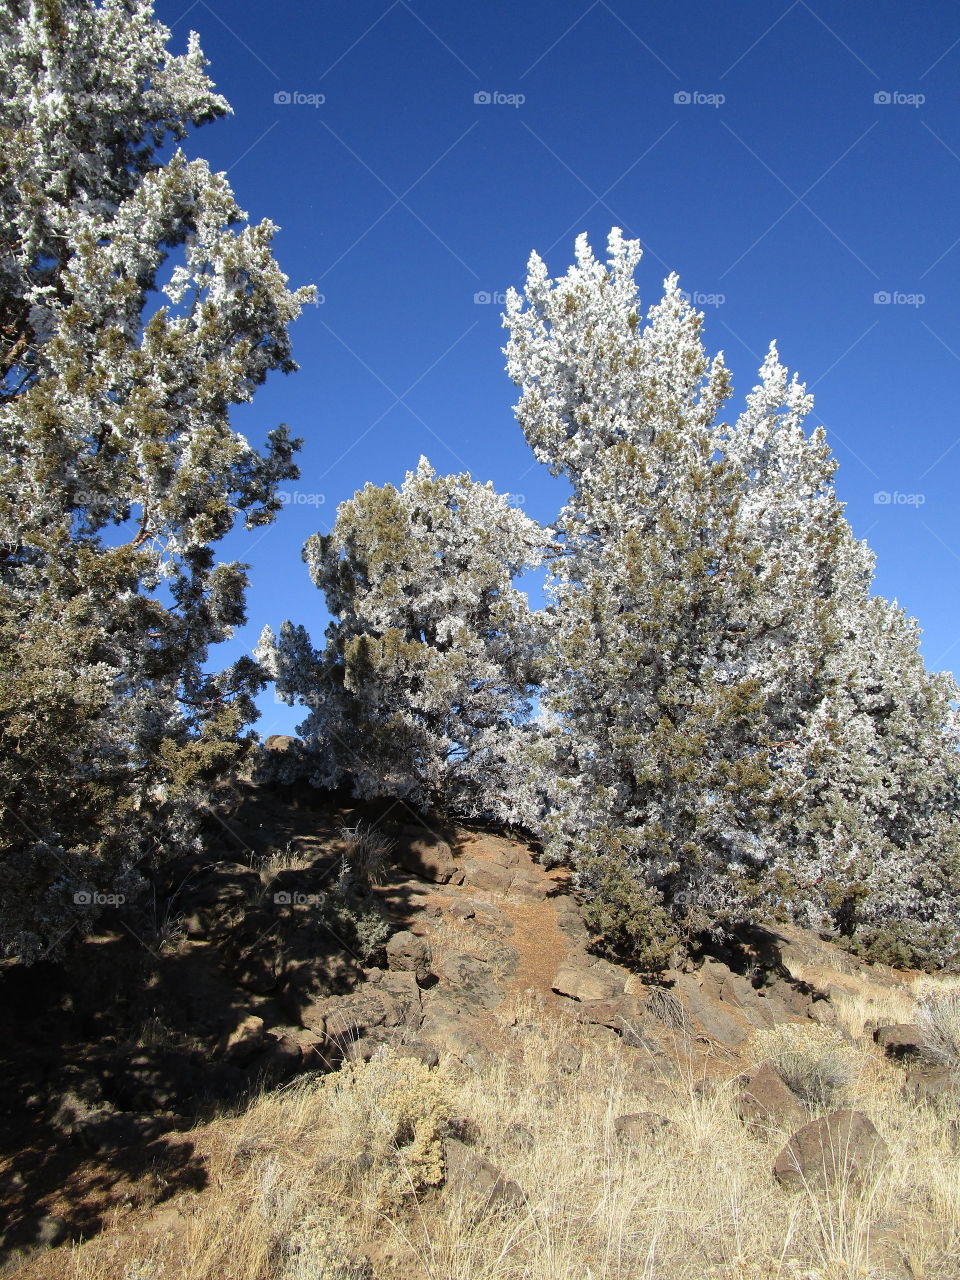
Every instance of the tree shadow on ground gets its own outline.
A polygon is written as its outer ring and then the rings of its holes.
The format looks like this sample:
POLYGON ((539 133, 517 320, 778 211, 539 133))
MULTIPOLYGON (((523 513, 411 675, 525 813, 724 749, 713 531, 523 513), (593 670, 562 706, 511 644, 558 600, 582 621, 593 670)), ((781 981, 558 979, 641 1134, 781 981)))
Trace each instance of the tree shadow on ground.
MULTIPOLYGON (((347 993, 364 981, 362 956, 342 919, 323 909, 340 867, 340 829, 368 815, 339 797, 257 787, 210 818, 207 853, 174 859, 158 872, 145 899, 101 919, 96 934, 76 942, 59 959, 0 972, 0 1023, 7 1031, 0 1045, 0 1192, 0 1267, 22 1261, 36 1248, 98 1233, 116 1206, 157 1204, 185 1191, 201 1191, 208 1181, 204 1161, 185 1132, 216 1116, 235 1112, 260 1090, 282 1082, 298 1069, 328 1070, 343 1053, 307 1054, 308 1045, 288 1039, 314 999, 347 993)), ((388 904, 394 927, 411 909, 401 890, 388 904)))

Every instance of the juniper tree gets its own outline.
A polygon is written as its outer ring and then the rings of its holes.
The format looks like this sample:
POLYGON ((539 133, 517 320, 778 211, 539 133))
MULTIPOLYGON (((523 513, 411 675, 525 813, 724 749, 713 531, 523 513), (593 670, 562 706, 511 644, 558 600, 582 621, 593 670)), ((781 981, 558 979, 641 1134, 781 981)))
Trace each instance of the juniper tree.
POLYGON ((804 735, 806 797, 795 830, 777 860, 773 883, 791 905, 791 914, 808 925, 833 931, 854 949, 874 959, 907 966, 956 965, 960 958, 960 727, 955 709, 960 692, 951 674, 927 671, 919 650, 920 628, 899 606, 854 588, 843 592, 837 605, 841 639, 835 651, 827 694, 809 719, 804 735))
MULTIPOLYGON (((596 928, 643 963, 659 962, 679 932, 711 931, 791 901, 798 913, 797 869, 830 858, 829 838, 818 819, 818 753, 825 751, 856 788, 856 746, 822 710, 836 694, 839 667, 856 655, 840 605, 867 610, 870 571, 866 552, 852 537, 831 485, 834 468, 822 431, 803 431, 813 401, 770 348, 745 409, 731 426, 719 418, 731 390, 722 355, 708 361, 700 336, 701 317, 684 300, 674 275, 643 323, 634 275, 640 246, 612 231, 607 264, 596 261, 584 237, 577 240, 577 264, 555 282, 533 254, 524 293, 507 294, 508 371, 522 390, 516 414, 536 457, 570 482, 572 492, 557 524, 565 554, 555 562, 543 702, 554 723, 534 754, 551 799, 542 826, 550 856, 573 861, 596 928)), ((820 895, 818 916, 842 927, 820 895)), ((926 731, 935 735, 942 726, 935 714, 926 731)))
POLYGON ((278 640, 267 627, 256 655, 275 678, 279 696, 311 709, 299 731, 316 754, 318 783, 331 787, 349 780, 358 796, 397 796, 419 805, 516 818, 517 787, 509 765, 529 712, 528 696, 536 672, 535 625, 524 595, 512 584, 517 575, 540 560, 545 535, 538 525, 487 484, 472 481, 468 475, 439 476, 424 458, 400 487, 368 485, 339 507, 332 533, 312 536, 303 549, 313 582, 324 593, 331 618, 323 650, 315 650, 304 627, 284 622, 278 640))
POLYGON ((0 873, 2 946, 8 954, 31 958, 76 923, 74 895, 128 893, 138 862, 191 836, 190 814, 208 782, 237 756, 262 675, 249 658, 213 674, 205 667, 209 649, 244 619, 244 565, 216 562, 212 547, 241 517, 247 529, 271 520, 278 509, 277 483, 295 474, 292 438, 281 426, 260 451, 229 426, 229 406, 248 401, 271 370, 293 370, 287 329, 309 291, 290 292, 271 251, 272 223, 249 224, 224 176, 168 146, 229 109, 212 88, 196 35, 182 56, 167 52, 168 33, 145 0, 47 0, 7 4, 0 19, 0 377, 0 873))

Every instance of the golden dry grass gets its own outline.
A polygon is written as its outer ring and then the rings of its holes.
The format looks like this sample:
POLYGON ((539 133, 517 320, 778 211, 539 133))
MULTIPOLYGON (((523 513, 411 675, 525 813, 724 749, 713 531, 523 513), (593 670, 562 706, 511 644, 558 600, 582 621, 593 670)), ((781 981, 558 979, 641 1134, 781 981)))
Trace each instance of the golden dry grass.
POLYGON ((478 1075, 449 1060, 427 1077, 389 1060, 353 1069, 341 1079, 307 1080, 257 1101, 243 1116, 211 1126, 210 1187, 185 1210, 168 1236, 145 1239, 136 1254, 131 1239, 109 1231, 73 1253, 72 1280, 358 1280, 371 1274, 386 1280, 871 1280, 889 1276, 952 1280, 960 1273, 960 1165, 957 1100, 938 1110, 911 1101, 902 1069, 886 1063, 872 1047, 851 1048, 844 1102, 867 1111, 889 1146, 890 1158, 869 1183, 818 1193, 787 1193, 771 1177, 772 1162, 787 1134, 757 1134, 739 1123, 732 1108, 733 1080, 704 1089, 696 1060, 680 1057, 680 1068, 661 1073, 618 1044, 585 1042, 580 1070, 568 1075, 558 1069, 558 1052, 579 1032, 529 1001, 513 1011, 514 1061, 502 1054, 478 1075), (479 1148, 525 1191, 524 1204, 484 1216, 468 1198, 430 1189, 421 1176, 432 1116, 448 1113, 475 1121, 479 1148), (649 1108, 672 1121, 662 1140, 630 1147, 616 1138, 614 1119, 649 1108), (385 1081, 393 1069, 402 1072, 403 1088, 385 1092, 385 1081), (417 1148, 416 1125, 403 1109, 426 1116, 417 1148))

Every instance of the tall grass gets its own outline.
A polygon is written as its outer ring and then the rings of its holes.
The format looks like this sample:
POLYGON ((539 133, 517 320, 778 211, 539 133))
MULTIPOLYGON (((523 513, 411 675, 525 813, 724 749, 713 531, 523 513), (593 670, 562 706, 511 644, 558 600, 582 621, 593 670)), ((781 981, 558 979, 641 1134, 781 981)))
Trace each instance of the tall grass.
MULTIPOLYGON (((136 1267, 153 1280, 308 1280, 665 1280, 876 1280, 909 1272, 926 1280, 955 1280, 960 1246, 960 1161, 952 1135, 960 1121, 957 1099, 934 1111, 911 1100, 900 1069, 873 1050, 862 1050, 857 1071, 846 1080, 844 1101, 870 1113, 891 1153, 869 1182, 819 1192, 786 1192, 771 1177, 772 1164, 785 1135, 759 1133, 738 1122, 732 1104, 734 1080, 702 1088, 698 1060, 686 1056, 658 1073, 652 1061, 614 1041, 584 1038, 582 1069, 571 1075, 559 1069, 560 1050, 582 1031, 531 1003, 502 1016, 507 1046, 490 1055, 488 1067, 473 1074, 451 1059, 441 1063, 417 1105, 415 1088, 402 1107, 471 1118, 479 1134, 477 1146, 524 1190, 524 1200, 501 1211, 480 1213, 469 1193, 426 1187, 413 1164, 414 1117, 397 1124, 397 1101, 388 1102, 383 1088, 390 1061, 354 1066, 340 1081, 308 1079, 257 1101, 243 1116, 212 1125, 208 1138, 210 1186, 186 1210, 170 1237, 145 1248, 131 1237, 118 1251, 110 1231, 73 1253, 71 1280, 121 1280, 136 1267), (659 1140, 636 1144, 619 1138, 613 1122, 623 1113, 656 1109, 671 1122, 659 1140)), ((832 1053, 836 1040, 825 1035, 820 1051, 832 1053)))

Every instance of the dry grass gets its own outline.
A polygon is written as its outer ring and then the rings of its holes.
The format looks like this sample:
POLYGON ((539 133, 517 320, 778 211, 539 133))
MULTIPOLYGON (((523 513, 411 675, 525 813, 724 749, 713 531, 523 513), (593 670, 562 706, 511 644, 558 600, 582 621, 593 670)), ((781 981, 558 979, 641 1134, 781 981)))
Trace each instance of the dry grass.
POLYGON ((361 821, 352 827, 346 826, 340 828, 340 835, 344 845, 341 864, 341 882, 358 881, 365 885, 377 885, 383 882, 390 857, 396 842, 377 829, 375 825, 361 821))
POLYGON ((770 1029, 757 1032, 754 1038, 761 1058, 766 1058, 782 1078, 810 1111, 816 1113, 843 1107, 855 1092, 865 1064, 863 1055, 849 1045, 841 1032, 814 1024, 784 1023, 770 1029))
MULTIPOLYGON (((477 1075, 450 1060, 421 1080, 392 1058, 323 1082, 309 1079, 259 1101, 237 1120, 219 1122, 210 1160, 210 1186, 185 1213, 176 1231, 133 1256, 129 1236, 118 1258, 108 1232, 74 1253, 73 1280, 173 1280, 364 1280, 720 1280, 877 1280, 894 1274, 872 1228, 892 1229, 898 1251, 923 1280, 955 1280, 960 1249, 960 1163, 951 1126, 960 1124, 959 1108, 932 1110, 910 1101, 900 1069, 884 1063, 878 1053, 863 1050, 846 1085, 846 1101, 870 1113, 892 1154, 873 1181, 820 1194, 783 1192, 769 1172, 783 1135, 756 1135, 734 1118, 731 1084, 704 1090, 692 1059, 658 1078, 652 1063, 617 1044, 586 1042, 580 1072, 565 1076, 557 1059, 575 1029, 531 1003, 514 1010, 515 1060, 502 1053, 477 1075), (429 1146, 432 1119, 447 1112, 472 1118, 479 1130, 479 1147, 525 1192, 525 1204, 479 1217, 474 1204, 431 1188, 421 1175, 425 1140, 429 1146), (672 1122, 661 1138, 637 1147, 619 1142, 614 1127, 616 1116, 653 1108, 672 1122)), ((835 1042, 826 1035, 819 1052, 832 1054, 835 1042)))
POLYGON ((299 845, 296 839, 291 839, 282 848, 270 850, 256 859, 254 868, 261 878, 262 883, 267 887, 280 872, 302 870, 309 866, 314 856, 314 851, 304 851, 299 845))
POLYGON ((924 1049, 927 1057, 938 1065, 954 1068, 960 1067, 960 987, 951 990, 931 991, 920 1000, 916 1021, 923 1035, 924 1049))

